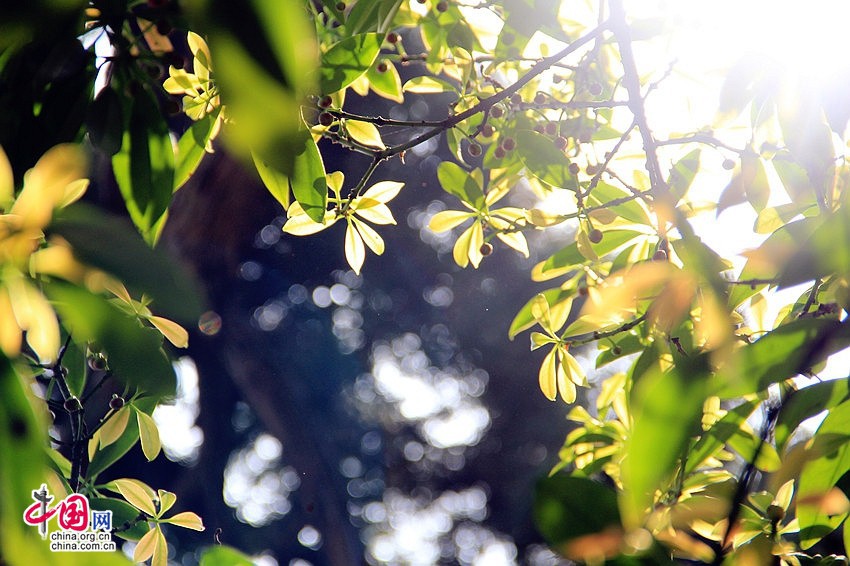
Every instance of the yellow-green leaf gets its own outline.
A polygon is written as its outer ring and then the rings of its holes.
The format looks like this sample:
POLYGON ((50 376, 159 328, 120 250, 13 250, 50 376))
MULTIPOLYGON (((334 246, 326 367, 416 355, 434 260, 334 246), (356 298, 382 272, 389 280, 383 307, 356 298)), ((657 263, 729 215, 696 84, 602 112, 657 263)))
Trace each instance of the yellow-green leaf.
POLYGON ((357 200, 355 211, 357 215, 370 222, 381 225, 395 225, 396 223, 391 211, 388 206, 374 200, 362 197, 357 200))
POLYGON ((383 142, 376 126, 371 123, 358 120, 346 120, 345 124, 346 130, 351 138, 365 146, 378 149, 383 149, 386 147, 383 142))
POLYGON ((98 446, 101 441, 100 439, 101 435, 101 430, 97 430, 91 437, 88 442, 87 448, 89 462, 93 459, 96 452, 98 446))
POLYGON ((189 337, 188 333, 182 326, 171 320, 157 316, 150 316, 148 319, 163 335, 170 342, 175 346, 179 348, 187 348, 189 337))
POLYGON ((365 223, 355 218, 351 218, 354 225, 365 244, 377 255, 382 255, 385 248, 384 242, 380 235, 373 229, 365 223))
POLYGON ((0 208, 6 210, 8 206, 14 199, 14 180, 12 167, 4 150, 0 146, 0 208))
POLYGON ((550 400, 555 400, 557 393, 556 364, 556 352, 557 348, 553 347, 544 359, 539 371, 539 386, 545 397, 550 400))
POLYGON ((386 181, 382 181, 375 184, 363 193, 362 197, 372 199, 381 203, 385 203, 393 199, 400 191, 404 187, 404 182, 386 181))
POLYGON ((119 439, 126 429, 129 419, 131 410, 128 405, 125 405, 104 424, 99 431, 100 435, 100 446, 105 447, 111 445, 119 439))
POLYGON ((173 505, 176 501, 177 498, 175 494, 171 492, 165 490, 159 489, 157 492, 159 503, 159 514, 160 516, 167 512, 173 505))
POLYGON ((518 232, 501 232, 496 234, 498 239, 500 240, 516 251, 520 253, 525 257, 529 257, 529 251, 526 239, 522 233, 518 232))
POLYGON ((474 216, 474 213, 461 211, 449 210, 439 212, 432 217, 429 223, 428 228, 432 231, 438 233, 447 231, 461 224, 466 220, 474 216))
POLYGON ((141 481, 126 478, 124 479, 118 479, 111 482, 119 493, 132 505, 152 517, 156 516, 156 509, 153 499, 153 490, 141 481))
POLYGON ((531 314, 544 330, 552 333, 556 330, 553 326, 548 301, 543 293, 538 293, 534 298, 531 305, 531 314))
POLYGON ((403 91, 419 94, 429 94, 447 92, 454 92, 458 91, 455 87, 446 81, 437 78, 426 76, 420 76, 411 79, 404 83, 403 91))
POLYGON ((360 271, 365 260, 365 249, 363 241, 360 235, 350 220, 346 226, 345 243, 345 254, 347 261, 355 273, 359 275, 360 271))
POLYGON ((139 563, 144 562, 153 556, 157 543, 157 538, 159 531, 159 527, 155 527, 147 532, 139 541, 134 549, 133 560, 134 562, 139 563))
POLYGON ((140 436, 140 440, 143 453, 148 461, 154 460, 158 455, 161 450, 161 442, 157 426, 151 416, 139 410, 136 410, 140 436))
POLYGON ((556 339, 539 332, 533 332, 530 334, 531 346, 531 351, 535 350, 545 345, 555 343, 557 342, 556 339))
POLYGON ((198 515, 192 512, 181 512, 163 521, 163 522, 198 531, 202 531, 205 530, 202 520, 198 515))

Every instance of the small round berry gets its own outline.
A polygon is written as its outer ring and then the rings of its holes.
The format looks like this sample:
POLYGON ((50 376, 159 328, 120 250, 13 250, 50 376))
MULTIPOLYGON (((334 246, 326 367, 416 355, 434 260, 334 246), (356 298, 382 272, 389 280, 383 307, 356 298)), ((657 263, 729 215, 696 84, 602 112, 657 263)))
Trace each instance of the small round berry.
POLYGON ((490 108, 489 112, 491 117, 495 118, 499 118, 503 116, 504 114, 504 107, 498 104, 490 108))
POLYGON ((587 296, 588 294, 588 290, 586 286, 582 285, 577 288, 578 295, 583 296, 587 296))
POLYGON ((518 93, 514 93, 510 98, 510 103, 515 106, 522 104, 523 100, 521 95, 518 93))
POLYGON ((558 136, 554 141, 554 145, 559 149, 563 151, 567 146, 568 142, 566 138, 562 136, 558 136))
POLYGON ((621 347, 617 346, 614 346, 611 350, 612 353, 616 356, 618 356, 622 354, 622 350, 621 347))
POLYGON ((564 80, 564 78, 560 75, 557 74, 553 76, 553 80, 552 78, 554 84, 558 84, 564 80))
POLYGON ((319 123, 323 126, 329 126, 333 123, 334 119, 333 115, 327 112, 322 112, 319 116, 319 123))
POLYGON ((516 143, 514 139, 509 137, 505 137, 501 142, 501 147, 506 151, 511 151, 516 148, 516 143))
POLYGON ((785 518, 786 512, 782 507, 774 504, 771 504, 766 508, 765 513, 766 517, 775 523, 780 521, 785 518))
POLYGON ((655 261, 666 261, 668 257, 668 256, 666 251, 662 249, 658 249, 651 258, 655 261))
POLYGON ((82 408, 80 401, 76 396, 71 396, 64 402, 63 406, 66 411, 70 413, 74 413, 80 411, 82 408))
POLYGON ((534 131, 538 133, 543 134, 545 133, 545 129, 543 125, 538 124, 534 126, 534 131))
POLYGON ((534 103, 540 105, 545 103, 547 99, 546 95, 542 93, 538 92, 535 96, 534 99, 534 103))
POLYGON ((557 134, 558 130, 558 124, 554 122, 548 122, 545 126, 545 130, 548 135, 553 135, 557 134))
POLYGON ((436 4, 436 10, 439 12, 444 12, 448 10, 448 3, 446 0, 442 0, 436 4))
POLYGON ((736 162, 731 159, 727 159, 723 161, 722 165, 723 169, 727 170, 731 170, 735 168, 736 162))
POLYGON ((395 32, 389 32, 386 37, 386 41, 391 44, 397 44, 400 39, 400 35, 395 32))
POLYGON ((599 165, 589 164, 586 168, 586 173, 589 175, 595 175, 599 170, 599 165))
POLYGON ((420 4, 425 4, 427 0, 418 0, 416 1, 420 4))
POLYGON ((492 254, 493 252, 493 245, 488 242, 484 242, 480 248, 480 253, 484 256, 488 256, 492 254))
POLYGON ((181 113, 181 107, 179 102, 172 99, 167 99, 164 104, 164 109, 168 115, 175 115, 181 113))
POLYGON ((347 6, 346 6, 345 2, 338 2, 335 7, 336 7, 337 11, 339 11, 341 12, 345 10, 347 6))
POLYGON ((603 88, 601 84, 597 83, 593 83, 588 86, 588 92, 593 96, 598 96, 602 94, 603 88))
POLYGON ((113 410, 117 410, 121 409, 124 405, 125 401, 122 397, 114 393, 109 403, 109 407, 113 410))
POLYGON ((480 134, 484 137, 487 138, 491 137, 494 133, 494 128, 489 124, 483 124, 480 130, 480 134))
POLYGON ((330 96, 326 95, 320 98, 318 102, 318 106, 321 108, 327 108, 331 106, 333 102, 332 98, 330 96))
POLYGON ((588 237, 591 243, 597 244, 601 242, 603 238, 603 232, 600 230, 595 228, 589 232, 588 237))
POLYGON ((101 353, 92 353, 87 359, 87 363, 90 369, 94 371, 104 371, 107 367, 107 361, 105 356, 101 353))
POLYGON ((496 159, 500 159, 504 158, 506 154, 504 149, 500 146, 494 150, 494 154, 493 154, 496 159))
POLYGON ((480 156, 482 152, 482 146, 476 143, 472 143, 468 146, 467 150, 470 156, 476 157, 480 156))
POLYGON ((572 162, 569 166, 569 170, 572 175, 577 175, 580 171, 580 166, 576 163, 572 162))
POLYGON ((382 74, 387 72, 388 68, 388 63, 385 61, 380 61, 376 66, 376 70, 377 72, 382 74))

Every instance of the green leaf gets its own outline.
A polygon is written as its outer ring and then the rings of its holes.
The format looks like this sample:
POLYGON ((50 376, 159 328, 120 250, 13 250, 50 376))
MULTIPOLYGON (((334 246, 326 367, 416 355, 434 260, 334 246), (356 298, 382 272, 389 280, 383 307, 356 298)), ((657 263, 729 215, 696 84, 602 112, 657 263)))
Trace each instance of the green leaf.
POLYGON ((113 88, 104 88, 88 107, 86 124, 89 138, 93 144, 109 155, 114 155, 119 152, 122 146, 123 133, 125 128, 124 111, 121 98, 113 88))
POLYGON ((140 436, 140 441, 143 453, 148 461, 153 461, 159 454, 161 450, 161 444, 159 432, 156 424, 151 416, 136 408, 136 414, 140 436))
MULTIPOLYGON (((584 255, 580 253, 576 242, 560 250, 545 260, 541 267, 542 273, 576 268, 587 261, 584 255)), ((631 230, 607 230, 601 242, 589 245, 597 256, 601 257, 623 246, 641 234, 631 230)))
POLYGON ((699 169, 700 150, 697 149, 690 152, 678 161, 671 169, 668 184, 674 205, 685 196, 693 181, 695 176, 699 169))
MULTIPOLYGON (((537 320, 532 312, 534 308, 533 306, 537 300, 537 296, 533 297, 522 307, 513 320, 508 331, 508 335, 511 340, 519 333, 537 324, 537 320)), ((563 290, 559 288, 547 289, 541 293, 549 305, 556 305, 576 294, 574 290, 563 290)))
POLYGON ((634 424, 626 449, 622 470, 623 494, 620 500, 620 510, 627 529, 642 525, 644 515, 653 504, 656 490, 666 488, 669 476, 681 456, 691 436, 698 430, 707 390, 706 386, 709 370, 707 356, 700 356, 681 363, 665 373, 655 364, 635 383, 632 404, 634 424))
MULTIPOLYGON (((743 402, 731 409, 720 419, 704 432, 689 452, 684 474, 689 475, 701 467, 706 460, 716 455, 734 435, 738 433, 749 417, 762 401, 758 397, 743 402)), ((744 458, 748 458, 753 454, 743 454, 744 458)))
POLYGON ((775 426, 774 432, 777 448, 782 449, 786 444, 797 427, 805 420, 818 414, 824 410, 828 410, 845 401, 850 397, 850 382, 846 379, 820 382, 810 385, 800 390, 792 392, 783 404, 775 426))
MULTIPOLYGON (((243 45, 257 45, 255 41, 249 43, 248 39, 255 39, 257 28, 262 29, 269 51, 273 54, 277 67, 273 68, 271 62, 266 62, 266 69, 273 77, 282 76, 281 83, 289 87, 299 99, 315 89, 312 73, 318 64, 314 28, 303 6, 296 3, 281 3, 276 0, 252 0, 250 4, 259 26, 255 27, 249 23, 243 30, 243 45)), ((263 53, 258 45, 252 52, 256 60, 261 60, 263 53)), ((233 6, 232 10, 245 10, 244 6, 233 6)), ((257 112, 265 112, 265 108, 257 108, 257 112)), ((221 65, 227 64, 222 60, 221 65)))
POLYGON ((453 162, 445 161, 439 164, 437 171, 438 179, 443 189, 454 196, 480 210, 485 206, 485 199, 483 191, 480 185, 469 173, 453 162))
POLYGON ((309 134, 304 131, 303 140, 303 145, 295 155, 293 174, 290 178, 290 185, 295 198, 309 217, 317 223, 322 223, 327 205, 327 186, 324 166, 321 155, 315 142, 309 134))
POLYGON ((850 209, 843 207, 825 218, 820 226, 816 228, 807 241, 802 243, 783 267, 780 278, 780 287, 787 287, 813 280, 814 278, 827 276, 833 273, 842 274, 850 273, 850 247, 836 244, 850 241, 850 209))
POLYGON ((834 320, 809 318, 792 321, 768 333, 758 340, 737 350, 715 377, 720 396, 724 398, 736 397, 765 390, 770 385, 806 372, 832 354, 850 345, 850 326, 834 320))
MULTIPOLYGON (((114 443, 100 449, 90 463, 87 471, 90 478, 95 478, 101 473, 125 455, 139 440, 139 433, 138 424, 136 419, 129 419, 125 430, 119 439, 114 443)), ((148 412, 152 412, 157 402, 151 397, 146 397, 141 399, 136 399, 132 402, 134 406, 148 412)))
POLYGON ((179 321, 194 323, 203 310, 203 301, 198 287, 181 267, 163 252, 150 249, 124 220, 79 203, 60 211, 49 230, 60 235, 71 244, 75 256, 84 263, 100 269, 117 277, 135 294, 144 292, 154 299, 154 310, 158 313, 179 321))
POLYGON ((351 10, 345 23, 346 31, 351 35, 366 31, 386 32, 391 28, 396 13, 403 0, 369 0, 371 1, 357 2, 351 10))
POLYGON ((320 88, 322 93, 328 94, 336 92, 346 87, 360 77, 371 67, 378 55, 384 36, 380 33, 362 33, 345 39, 332 46, 327 52, 322 55, 320 71, 320 88))
MULTIPOLYGON (((739 276, 739 280, 743 281, 758 280, 772 280, 778 278, 781 271, 788 265, 788 261, 799 248, 802 242, 806 241, 823 220, 819 217, 812 217, 790 222, 778 229, 772 234, 755 250, 747 254, 748 258, 739 276)), ((734 308, 763 288, 764 284, 749 285, 735 285, 730 294, 729 305, 734 308)))
POLYGON ((25 547, 15 546, 11 543, 28 537, 43 543, 35 530, 25 525, 21 519, 22 512, 33 503, 31 495, 46 479, 47 459, 44 448, 47 431, 43 419, 39 419, 30 403, 29 380, 25 380, 14 372, 8 360, 0 354, 0 491, 4 495, 0 500, 0 519, 4 527, 0 530, 0 544, 3 548, 4 558, 11 564, 25 564, 32 560, 25 547))
POLYGON ((152 244, 157 241, 172 196, 174 183, 174 156, 168 128, 156 103, 147 92, 142 92, 131 99, 130 115, 121 150, 113 156, 112 162, 116 180, 133 222, 148 242, 152 244))
POLYGON ((217 108, 212 113, 193 123, 183 134, 178 141, 175 162, 173 190, 177 190, 184 185, 196 170, 206 153, 205 149, 210 142, 212 137, 216 132, 216 125, 221 109, 217 108))
POLYGON ((585 478, 556 475, 538 481, 535 489, 534 506, 534 519, 539 531, 550 545, 571 558, 579 560, 590 557, 581 553, 580 548, 593 547, 594 536, 609 536, 614 532, 623 534, 617 502, 617 495, 614 490, 598 482, 585 478), (580 540, 585 544, 572 546, 569 543, 580 540))
POLYGON ((136 479, 115 479, 110 484, 123 496, 128 503, 152 517, 156 517, 156 507, 149 489, 146 485, 136 479))
POLYGON ((800 475, 797 497, 797 515, 800 525, 800 544, 803 549, 809 548, 835 529, 846 517, 847 513, 829 515, 821 507, 821 501, 850 468, 850 435, 847 430, 847 423, 850 419, 850 402, 844 402, 831 410, 818 429, 810 444, 809 453, 813 458, 806 463, 800 475))
POLYGON ((577 182, 573 174, 569 171, 570 161, 563 152, 555 146, 553 141, 547 137, 534 131, 528 130, 521 130, 516 133, 517 140, 516 152, 530 174, 552 187, 576 190, 577 182))
POLYGON ((426 76, 419 76, 411 79, 404 83, 403 91, 418 94, 430 94, 448 92, 457 92, 457 88, 453 85, 445 80, 434 77, 426 76))
POLYGON ((222 545, 218 545, 206 548, 201 555, 200 562, 200 566, 253 566, 252 560, 246 555, 231 547, 222 545))
POLYGON ((387 69, 383 72, 379 72, 376 65, 369 68, 367 75, 371 88, 381 96, 399 103, 403 103, 403 93, 400 75, 395 65, 391 62, 387 61, 387 69))
MULTIPOLYGON (((652 221, 644 205, 637 199, 631 199, 619 204, 607 206, 608 210, 629 221, 639 224, 652 225, 652 221)), ((616 200, 628 198, 630 195, 618 187, 604 182, 600 181, 592 191, 588 197, 588 204, 595 206, 603 205, 616 200)))
POLYGON ((123 382, 155 396, 169 395, 174 393, 176 382, 173 368, 162 350, 162 337, 156 330, 140 326, 137 321, 104 299, 81 288, 58 282, 44 284, 44 290, 61 316, 62 322, 77 339, 90 341, 98 344, 106 351, 110 368, 116 377, 123 382))
POLYGON ((373 123, 357 120, 345 120, 345 129, 351 138, 363 145, 375 149, 383 149, 386 147, 383 142, 377 127, 373 123))
POLYGON ((289 181, 288 177, 261 159, 256 153, 252 152, 252 159, 264 185, 275 199, 283 206, 284 210, 288 209, 291 202, 291 194, 289 181))

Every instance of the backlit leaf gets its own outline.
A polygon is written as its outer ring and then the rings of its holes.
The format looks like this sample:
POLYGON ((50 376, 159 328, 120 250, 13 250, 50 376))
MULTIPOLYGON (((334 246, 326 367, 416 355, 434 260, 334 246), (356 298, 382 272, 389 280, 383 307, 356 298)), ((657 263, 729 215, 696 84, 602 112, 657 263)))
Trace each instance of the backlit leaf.
POLYGON ((188 333, 185 328, 173 321, 159 316, 152 316, 147 319, 163 334, 163 336, 176 347, 181 348, 187 348, 189 338, 188 333))
POLYGON ((100 429, 100 446, 105 447, 110 445, 117 441, 123 434, 127 428, 131 410, 126 404, 110 418, 100 429))
POLYGON ((545 183, 553 187, 575 190, 576 186, 576 179, 569 169, 570 161, 562 151, 556 147, 551 139, 534 131, 522 130, 517 132, 516 143, 516 151, 529 173, 533 175, 545 183))
POLYGON ((120 494, 131 504, 151 517, 156 517, 156 507, 153 500, 154 492, 150 487, 140 481, 132 479, 118 479, 110 482, 120 494))
POLYGON ((444 161, 438 166, 437 173, 440 184, 445 191, 468 203, 477 209, 481 209, 484 205, 485 198, 480 184, 467 172, 455 163, 448 161, 444 161))
POLYGON ((807 549, 834 530, 847 516, 846 512, 832 514, 821 506, 822 500, 850 468, 850 444, 846 424, 850 418, 850 402, 844 402, 831 410, 818 429, 808 446, 812 459, 806 463, 800 476, 797 497, 797 515, 800 526, 800 544, 803 549, 807 549))
POLYGON ((151 416, 137 409, 136 412, 140 435, 140 441, 143 453, 148 461, 152 461, 157 457, 161 450, 161 444, 159 432, 156 424, 151 416))
POLYGON ((363 240, 351 221, 349 220, 347 224, 345 236, 345 244, 344 248, 347 261, 355 273, 359 274, 365 259, 365 248, 363 240))
POLYGON ((431 231, 439 233, 447 231, 459 225, 474 215, 475 213, 451 210, 447 210, 439 212, 432 217, 429 223, 428 227, 431 231))
POLYGON ((205 530, 202 520, 198 515, 192 512, 181 512, 163 521, 163 522, 189 529, 197 531, 201 531, 205 530))
POLYGON ((364 33, 349 37, 332 46, 327 52, 322 55, 320 70, 320 87, 322 93, 329 94, 346 87, 366 72, 373 64, 378 55, 383 39, 383 34, 375 33, 364 33))
POLYGON ((386 147, 381 138, 380 133, 375 125, 369 122, 357 120, 345 120, 345 126, 346 130, 352 139, 367 147, 378 149, 383 149, 386 147))
POLYGON ((324 218, 327 206, 327 189, 325 168, 316 143, 310 135, 304 132, 301 137, 302 146, 296 152, 294 160, 294 170, 290 180, 290 185, 294 196, 306 214, 314 221, 321 223, 324 218))
POLYGON ((438 78, 426 76, 420 76, 411 79, 404 83, 403 91, 419 94, 429 94, 447 92, 456 92, 458 89, 448 82, 438 78))
POLYGON ((545 397, 551 401, 555 400, 558 390, 557 386, 556 365, 556 352, 557 348, 553 347, 545 357, 541 365, 539 372, 539 386, 545 397))

